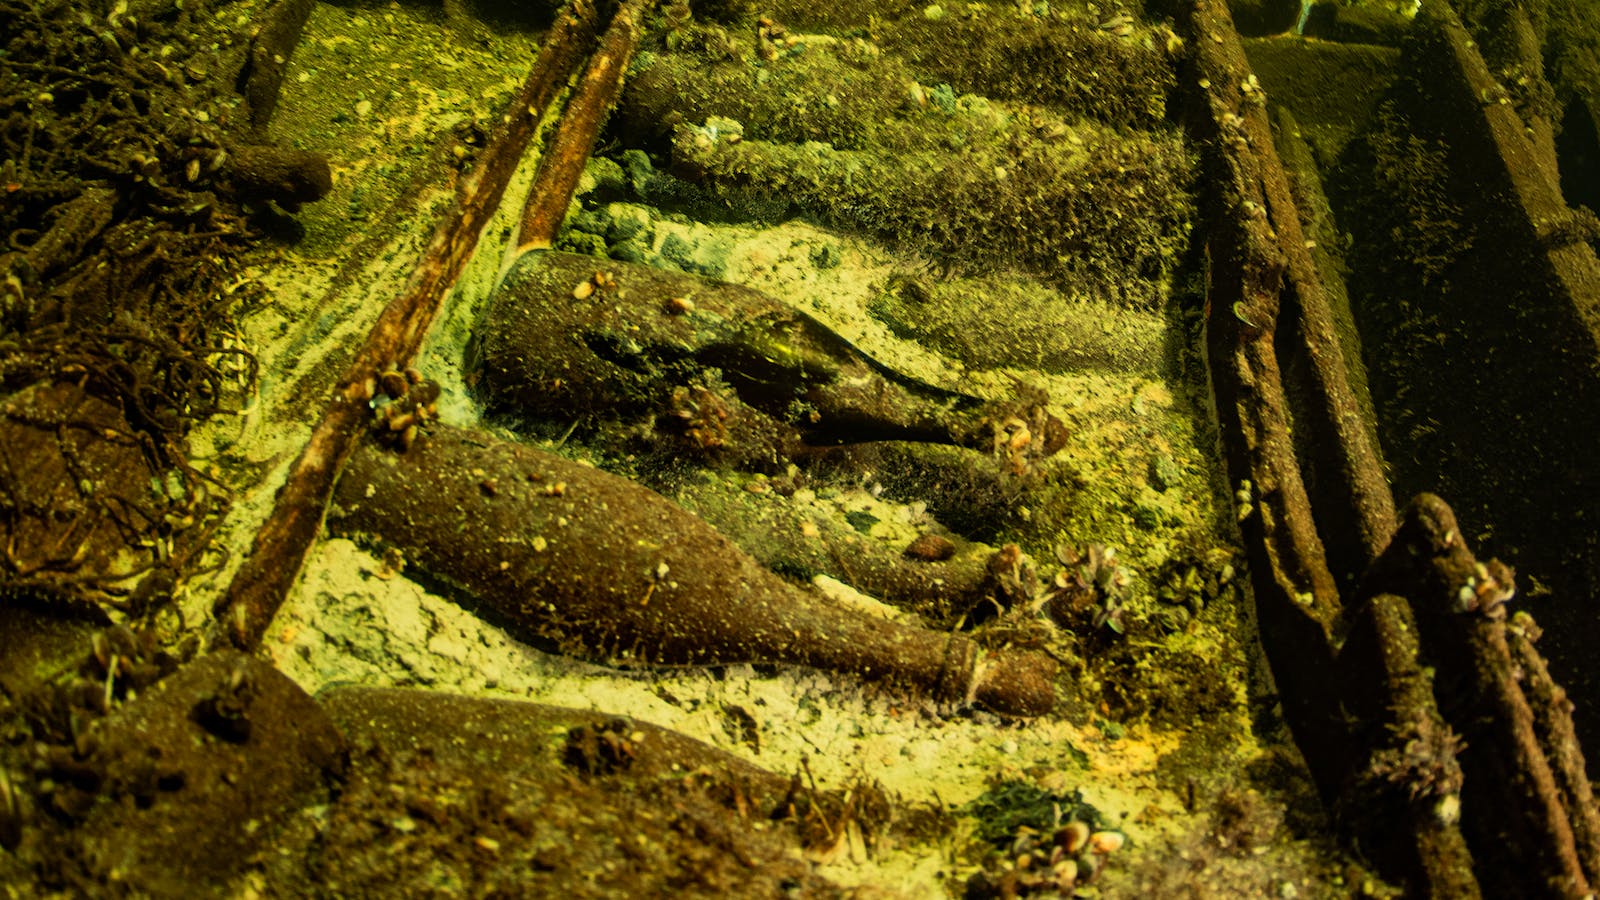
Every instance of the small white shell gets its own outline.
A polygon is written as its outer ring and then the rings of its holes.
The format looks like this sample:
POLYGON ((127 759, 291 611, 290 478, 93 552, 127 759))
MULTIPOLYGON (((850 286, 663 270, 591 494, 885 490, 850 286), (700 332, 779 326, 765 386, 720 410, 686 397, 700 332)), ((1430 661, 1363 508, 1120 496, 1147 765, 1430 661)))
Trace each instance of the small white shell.
POLYGON ((1056 835, 1056 841, 1067 854, 1075 854, 1084 847, 1091 837, 1090 828, 1086 823, 1079 821, 1071 821, 1061 828, 1056 835))
POLYGON ((1089 837, 1089 848, 1092 853, 1104 855, 1114 852, 1122 848, 1126 840, 1125 836, 1121 831, 1107 830, 1096 832, 1089 837))

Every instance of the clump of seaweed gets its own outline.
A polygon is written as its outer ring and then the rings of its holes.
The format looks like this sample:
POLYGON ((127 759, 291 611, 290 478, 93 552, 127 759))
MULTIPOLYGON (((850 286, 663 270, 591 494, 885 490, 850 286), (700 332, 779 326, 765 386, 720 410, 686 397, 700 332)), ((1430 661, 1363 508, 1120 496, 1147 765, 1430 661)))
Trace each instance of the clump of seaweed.
POLYGON ((1465 745, 1463 739, 1447 725, 1419 717, 1394 729, 1389 744, 1372 755, 1364 775, 1371 780, 1404 789, 1410 802, 1430 804, 1441 822, 1454 822, 1459 815, 1460 795, 1464 779, 1457 757, 1465 745))
MULTIPOLYGON (((162 571, 162 588, 198 570, 226 494, 186 461, 184 440, 194 422, 242 407, 253 389, 257 364, 239 337, 233 311, 253 294, 238 274, 243 253, 263 234, 260 218, 320 196, 328 189, 327 165, 319 156, 257 144, 277 86, 250 62, 252 51, 278 52, 264 42, 294 29, 262 29, 258 38, 238 40, 215 3, 192 3, 155 13, 122 5, 0 2, 0 190, 0 234, 0 440, 14 450, 0 474, 0 580, 8 591, 48 592, 61 601, 124 605, 132 576, 162 571)), ((146 599, 171 590, 145 590, 146 599)))

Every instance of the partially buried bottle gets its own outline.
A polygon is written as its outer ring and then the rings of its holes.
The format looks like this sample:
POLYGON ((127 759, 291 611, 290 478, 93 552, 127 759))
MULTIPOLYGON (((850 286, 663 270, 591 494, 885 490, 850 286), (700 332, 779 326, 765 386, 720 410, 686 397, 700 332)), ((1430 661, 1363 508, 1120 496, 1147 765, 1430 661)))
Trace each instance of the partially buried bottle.
POLYGON ((630 436, 674 440, 678 449, 705 451, 734 463, 763 467, 779 466, 803 446, 898 440, 950 443, 996 453, 1009 461, 1050 455, 1065 441, 1062 427, 1035 398, 992 402, 917 381, 876 361, 812 317, 756 290, 643 266, 550 251, 523 253, 496 287, 473 344, 472 377, 489 410, 523 420, 600 425, 609 420, 650 426, 619 429, 630 436))
POLYGON ((486 613, 528 638, 554 644, 564 651, 598 661, 668 664, 791 663, 850 673, 919 693, 943 704, 974 704, 1005 715, 1043 715, 1054 706, 1054 661, 1038 651, 1002 650, 986 653, 970 638, 892 622, 835 605, 768 572, 708 525, 658 494, 631 481, 480 432, 438 426, 401 454, 369 443, 354 454, 339 483, 328 523, 337 532, 368 535, 401 551, 411 565, 472 595, 486 613))

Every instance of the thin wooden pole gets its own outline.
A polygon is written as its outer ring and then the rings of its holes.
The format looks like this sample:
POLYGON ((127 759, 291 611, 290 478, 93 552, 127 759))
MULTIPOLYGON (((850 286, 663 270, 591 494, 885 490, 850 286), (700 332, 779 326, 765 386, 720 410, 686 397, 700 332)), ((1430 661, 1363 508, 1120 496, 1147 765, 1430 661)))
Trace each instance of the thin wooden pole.
POLYGON ((483 161, 461 180, 453 211, 438 228, 406 287, 381 313, 360 352, 335 387, 335 396, 315 428, 279 492, 271 515, 259 530, 251 550, 214 610, 228 639, 244 650, 254 649, 297 578, 319 530, 339 470, 353 450, 367 420, 374 376, 391 361, 412 359, 449 290, 476 248, 482 229, 498 207, 511 176, 531 140, 544 111, 579 63, 596 27, 588 4, 579 2, 558 17, 549 32, 529 76, 512 103, 498 133, 486 149, 483 161))
POLYGON ((637 47, 640 21, 656 0, 628 0, 618 11, 587 68, 540 164, 523 211, 517 253, 550 247, 556 237, 582 173, 596 143, 600 129, 620 95, 626 71, 637 47))

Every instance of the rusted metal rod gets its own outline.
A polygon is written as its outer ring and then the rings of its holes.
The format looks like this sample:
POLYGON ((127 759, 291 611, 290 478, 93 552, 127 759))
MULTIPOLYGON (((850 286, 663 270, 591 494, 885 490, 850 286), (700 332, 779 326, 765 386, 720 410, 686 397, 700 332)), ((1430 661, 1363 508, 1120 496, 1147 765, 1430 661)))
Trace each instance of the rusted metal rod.
POLYGON ((297 577, 318 531, 339 470, 354 448, 368 417, 373 379, 385 365, 413 357, 443 300, 475 249, 483 227, 499 205, 510 178, 527 147, 546 108, 579 63, 596 26, 591 17, 580 13, 589 5, 579 3, 556 18, 528 78, 519 91, 480 163, 460 181, 452 213, 440 224, 405 289, 381 313, 358 355, 334 387, 334 396, 281 487, 272 512, 215 610, 228 639, 241 648, 255 649, 297 577))

